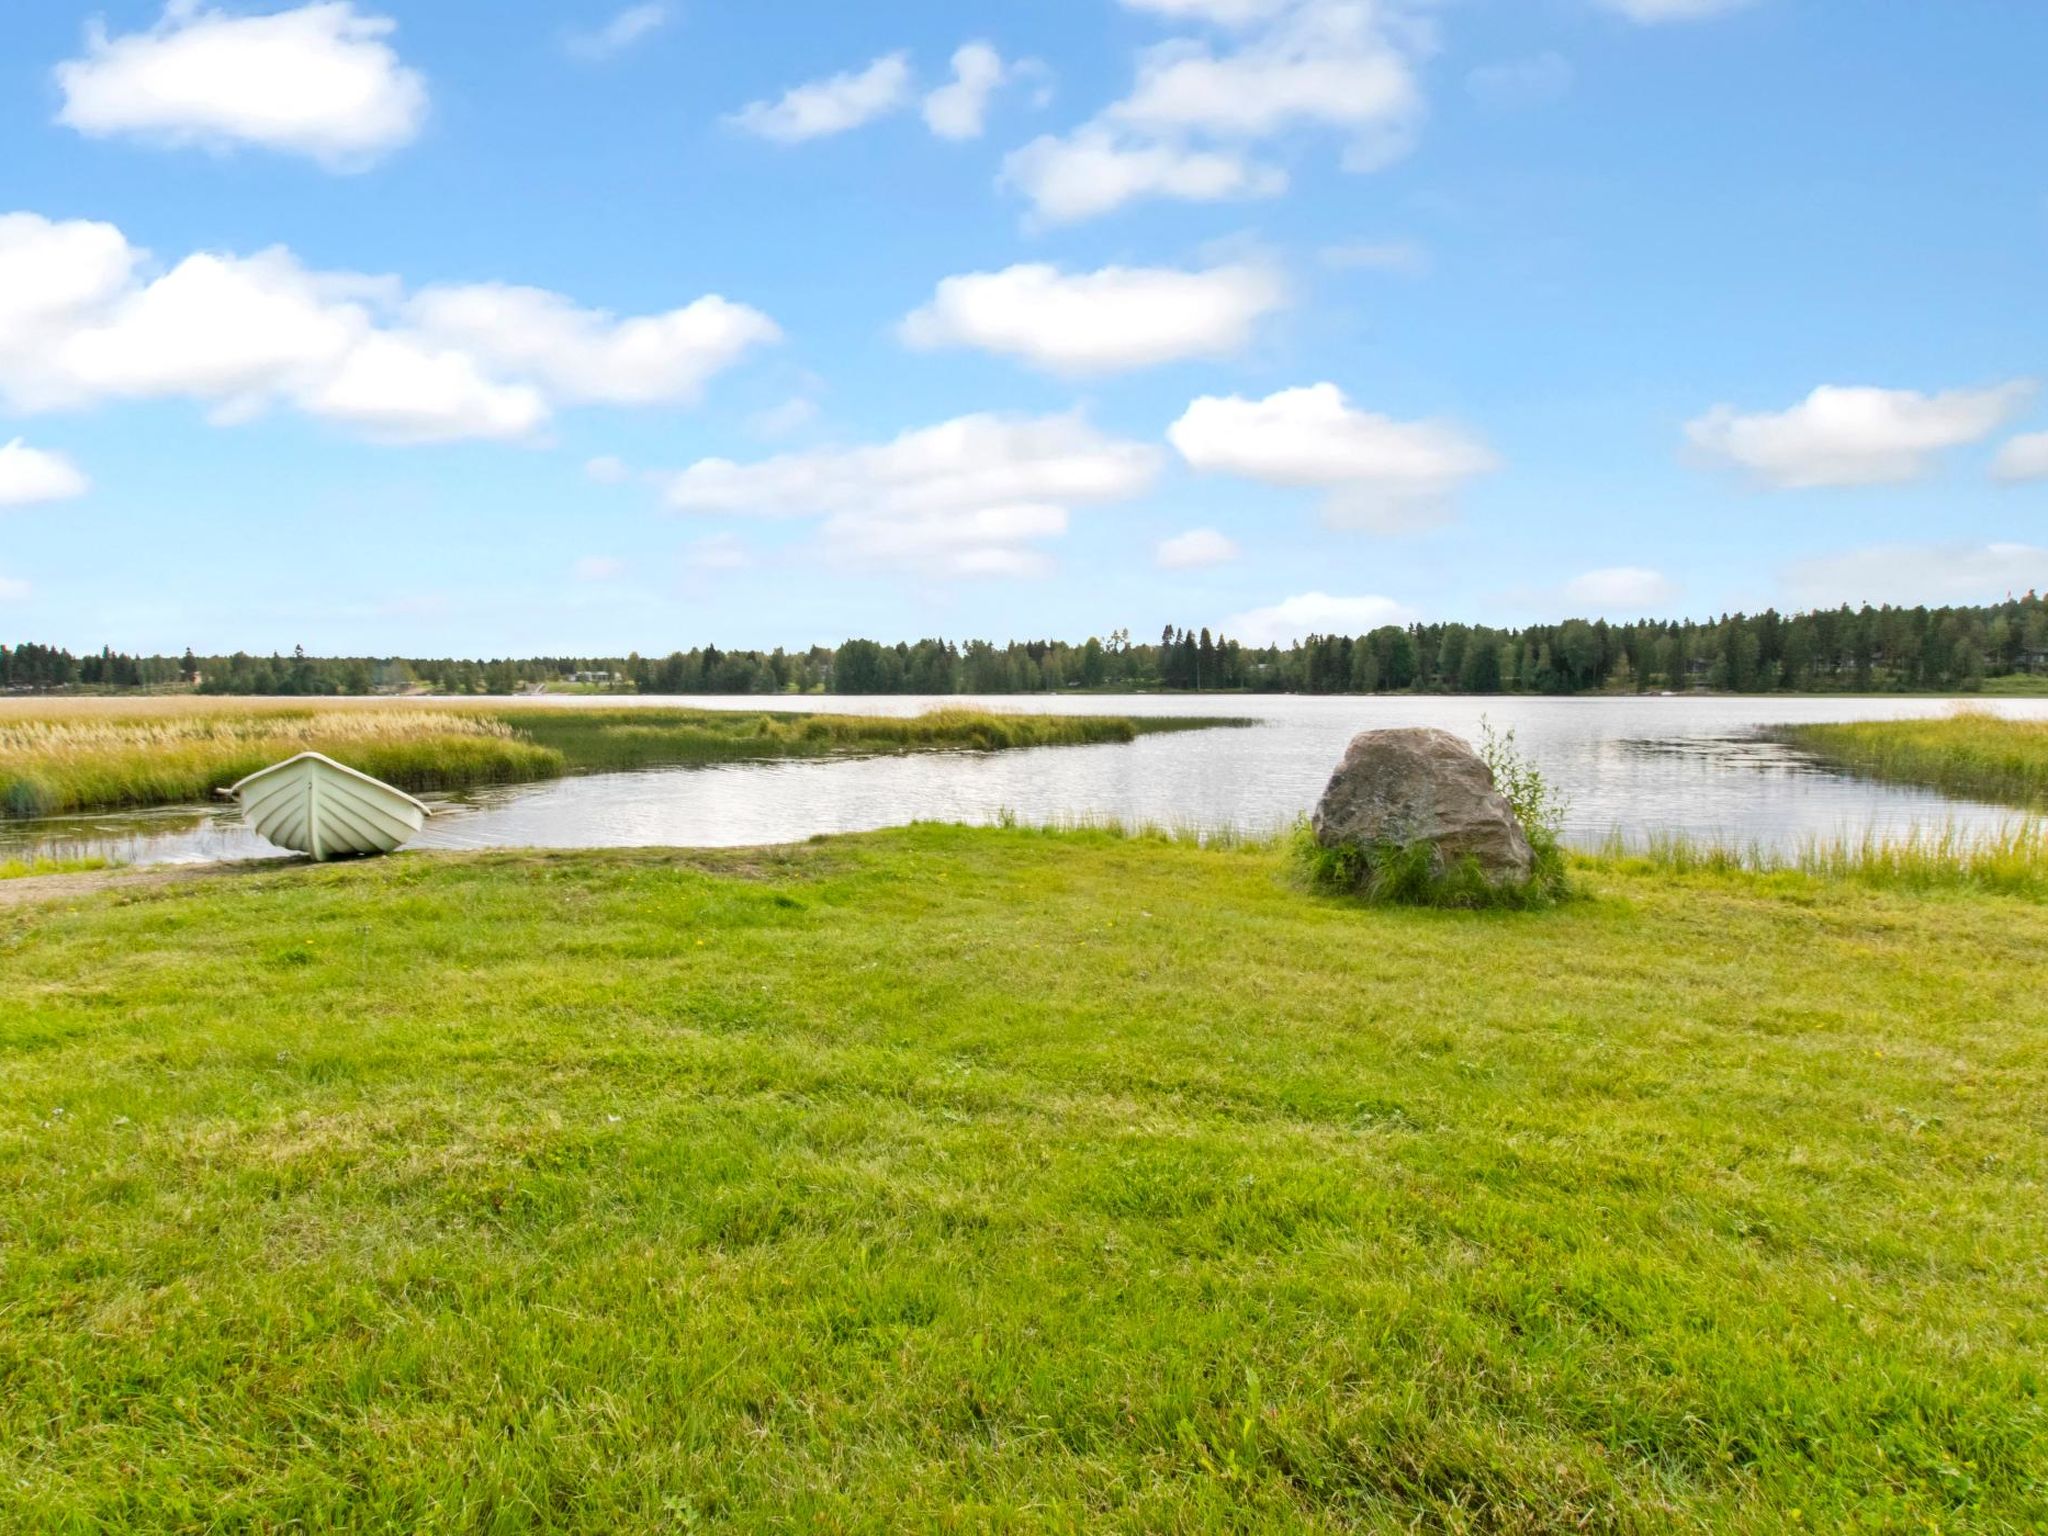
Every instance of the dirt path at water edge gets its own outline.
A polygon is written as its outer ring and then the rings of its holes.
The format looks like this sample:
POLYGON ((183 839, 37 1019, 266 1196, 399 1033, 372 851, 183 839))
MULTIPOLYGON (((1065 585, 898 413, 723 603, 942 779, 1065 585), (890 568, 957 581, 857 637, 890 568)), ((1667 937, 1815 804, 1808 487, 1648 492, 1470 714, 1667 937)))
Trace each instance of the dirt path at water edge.
POLYGON ((109 891, 142 891, 185 881, 258 874, 311 866, 311 859, 271 859, 152 866, 140 869, 118 868, 19 877, 0 881, 0 909, 70 900, 109 891))

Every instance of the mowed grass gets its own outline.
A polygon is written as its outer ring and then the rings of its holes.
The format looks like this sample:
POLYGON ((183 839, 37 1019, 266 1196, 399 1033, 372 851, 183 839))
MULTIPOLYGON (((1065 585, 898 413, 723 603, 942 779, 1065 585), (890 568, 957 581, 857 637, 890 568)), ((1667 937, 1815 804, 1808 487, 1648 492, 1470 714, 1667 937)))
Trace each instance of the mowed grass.
POLYGON ((1915 895, 1794 874, 1646 872, 1581 860, 1575 899, 1541 914, 1369 909, 1296 889, 1280 849, 1219 849, 1094 833, 922 827, 765 853, 433 856, 164 882, 114 876, 106 893, 0 912, 0 1488, 18 1529, 498 1531, 2034 1531, 2048 1515, 2047 906, 1988 894, 1915 895))
POLYGON ((0 712, 0 816, 26 817, 202 800, 251 773, 301 751, 315 750, 408 791, 454 790, 551 778, 564 774, 760 758, 931 750, 984 750, 1131 741, 1140 733, 1244 722, 1200 719, 1141 720, 941 710, 906 718, 647 708, 613 710, 536 706, 483 710, 390 703, 281 707, 273 700, 200 709, 177 698, 131 702, 129 713, 57 700, 34 714, 19 706, 0 712))
POLYGON ((1971 710, 1931 719, 1788 726, 1772 732, 1777 737, 1859 774, 1886 781, 1921 785, 1952 794, 1995 801, 2031 809, 2048 808, 2048 721, 2008 719, 1986 711, 1971 710))

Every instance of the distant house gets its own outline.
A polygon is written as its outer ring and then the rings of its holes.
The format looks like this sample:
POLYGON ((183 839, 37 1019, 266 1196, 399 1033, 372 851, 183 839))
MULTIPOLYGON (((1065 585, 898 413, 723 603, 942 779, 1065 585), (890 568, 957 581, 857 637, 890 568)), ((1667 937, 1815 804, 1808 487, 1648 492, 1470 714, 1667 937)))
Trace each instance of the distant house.
POLYGON ((608 670, 586 670, 573 673, 572 681, 581 684, 609 684, 615 680, 615 674, 608 670))

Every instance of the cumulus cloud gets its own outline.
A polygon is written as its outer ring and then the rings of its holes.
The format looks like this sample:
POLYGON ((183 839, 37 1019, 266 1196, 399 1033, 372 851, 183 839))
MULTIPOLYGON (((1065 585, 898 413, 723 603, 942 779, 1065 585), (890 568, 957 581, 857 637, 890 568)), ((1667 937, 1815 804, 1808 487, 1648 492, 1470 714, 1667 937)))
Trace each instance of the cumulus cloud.
POLYGON ((1288 9, 1293 0, 1122 0, 1126 8, 1180 22, 1197 22, 1224 27, 1242 27, 1269 20, 1288 9))
POLYGON ((1314 488, 1326 491, 1326 516, 1333 525, 1391 533, 1429 525, 1449 514, 1458 490, 1470 479, 1499 467, 1497 458, 1485 444, 1455 425, 1436 421, 1403 422, 1351 407, 1337 385, 1325 383, 1278 392, 1259 401, 1236 396, 1198 398, 1168 430, 1169 440, 1191 467, 1201 472, 1226 473, 1276 486, 1314 488))
POLYGON ((2048 478, 2048 432, 2017 436, 2008 441, 2001 450, 1994 464, 1994 473, 1999 479, 2011 483, 2048 478))
POLYGON ((1843 604, 1971 604, 1991 602, 2025 590, 2048 590, 2048 548, 2010 542, 1985 544, 1886 544, 1796 563, 1784 572, 1783 583, 1792 602, 1801 607, 1831 607, 1843 604))
POLYGON ((926 96, 923 106, 923 117, 934 135, 956 141, 977 138, 984 132, 987 110, 994 94, 1008 78, 1009 71, 997 50, 987 42, 977 41, 962 46, 952 57, 953 80, 926 96))
POLYGON ((1315 635, 1359 635, 1387 625, 1408 625, 1419 617, 1414 609, 1389 597, 1376 595, 1334 596, 1317 591, 1289 597, 1275 604, 1234 615, 1225 621, 1224 632, 1242 643, 1255 646, 1283 645, 1315 635))
POLYGON ((1480 106, 1500 112, 1525 110, 1552 104, 1569 94, 1575 82, 1575 70, 1568 60, 1552 50, 1526 58, 1499 62, 1474 68, 1466 77, 1467 91, 1480 106))
POLYGON ((907 106, 911 98, 912 78, 907 56, 899 52, 877 58, 864 70, 840 74, 793 88, 776 101, 756 100, 728 118, 728 122, 745 131, 781 144, 793 144, 848 131, 907 106))
POLYGON ((950 575, 1037 575, 1050 569, 1042 544, 1065 533, 1072 507, 1121 501, 1146 491, 1157 475, 1159 454, 1147 445, 1106 437, 1077 415, 1019 417, 971 415, 904 433, 889 443, 783 455, 748 465, 718 458, 700 461, 670 478, 667 503, 683 513, 819 519, 825 548, 834 559, 903 567, 950 575))
POLYGON ((1202 568, 1232 562, 1240 556, 1240 550, 1235 542, 1217 530, 1201 528, 1165 539, 1157 545, 1156 560, 1160 567, 1173 570, 1202 568))
POLYGON ((90 482, 71 460, 59 453, 30 447, 23 438, 17 437, 0 445, 0 509, 78 498, 89 490, 90 482))
POLYGON ((584 475, 594 483, 604 485, 615 485, 624 483, 631 478, 632 470, 622 459, 612 455, 600 455, 588 459, 584 465, 584 475))
POLYGON ((390 18, 360 12, 350 0, 328 0, 270 14, 243 15, 205 7, 196 0, 171 0, 154 28, 114 37, 97 21, 88 29, 85 56, 58 64, 54 74, 63 99, 57 121, 91 136, 134 135, 172 145, 256 145, 307 156, 335 169, 356 169, 417 137, 428 109, 424 77, 403 64, 387 40, 397 26, 390 18))
POLYGON ((1345 168, 1369 172, 1401 156, 1413 142, 1424 108, 1413 60, 1426 46, 1426 30, 1401 23, 1390 7, 1367 0, 1189 0, 1137 6, 1170 19, 1230 28, 1226 41, 1183 36, 1142 51, 1130 93, 1066 135, 1041 137, 1006 158, 1003 181, 1026 195, 1041 221, 1064 222, 1100 215, 1144 196, 1206 201, 1275 195, 1286 188, 1285 172, 1254 155, 1254 146, 1297 128, 1322 129, 1346 138, 1345 168))
POLYGON ((1280 168, 1255 162, 1237 150, 1192 149, 1183 145, 1133 142, 1098 127, 1087 127, 1067 136, 1041 136, 1005 158, 1002 181, 1028 197, 1038 218, 1050 223, 1073 222, 1104 214, 1134 200, 1151 197, 1206 202, 1277 196, 1286 190, 1288 178, 1280 168))
POLYGON ((668 18, 667 5, 656 3, 633 5, 619 12, 603 25, 593 30, 570 32, 565 39, 565 47, 572 56, 591 62, 602 62, 623 53, 665 24, 668 18))
POLYGON ((2035 392, 2031 381, 2019 380, 1988 388, 1933 394, 1868 387, 1819 386, 1800 404, 1780 412, 1744 413, 1722 404, 1687 425, 1686 434, 1695 446, 1715 458, 1747 470, 1764 483, 1785 488, 1909 483, 1930 472, 1940 452, 1985 440, 2018 413, 2035 392))
POLYGON ((1224 266, 1204 271, 1112 267, 1086 274, 1067 274, 1048 264, 1024 264, 993 272, 948 277, 939 283, 932 302, 908 316, 899 330, 906 343, 916 348, 972 347, 1012 356, 1049 371, 1071 374, 1108 373, 1189 358, 1230 354, 1248 344, 1257 321, 1285 303, 1284 287, 1274 273, 1255 265, 1224 266))
POLYGON ((310 270, 282 246, 248 256, 201 251, 152 276, 147 258, 110 225, 53 222, 28 213, 0 217, 0 402, 22 410, 77 408, 122 398, 182 398, 208 404, 216 421, 241 421, 279 404, 349 425, 374 438, 408 442, 521 437, 541 426, 555 402, 693 400, 710 376, 778 333, 764 315, 713 296, 664 315, 620 318, 540 290, 493 285, 434 288, 409 299, 397 279, 310 270))
POLYGON ((1625 612, 1639 614, 1676 599, 1679 590, 1676 584, 1659 571, 1641 567, 1610 567, 1586 572, 1570 580, 1562 589, 1566 602, 1583 605, 1601 615, 1625 612))
POLYGON ((1701 20, 1725 14, 1752 4, 1755 0, 1596 0, 1603 8, 1641 24, 1652 24, 1701 20))
POLYGON ((713 294, 661 315, 621 318, 607 312, 580 308, 560 295, 540 289, 500 284, 429 286, 408 305, 409 320, 424 335, 458 347, 500 369, 537 380, 563 400, 620 404, 696 400, 709 378, 735 364, 750 348, 780 340, 781 330, 763 313, 713 294))

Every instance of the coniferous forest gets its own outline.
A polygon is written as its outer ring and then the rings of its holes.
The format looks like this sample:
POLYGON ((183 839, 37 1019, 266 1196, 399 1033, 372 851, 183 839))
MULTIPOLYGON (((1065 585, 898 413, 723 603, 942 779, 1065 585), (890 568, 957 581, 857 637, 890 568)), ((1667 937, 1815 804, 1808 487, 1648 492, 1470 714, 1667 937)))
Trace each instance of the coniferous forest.
POLYGON ((1769 610, 1708 620, 1612 622, 1576 619, 1515 629, 1452 622, 1388 626, 1357 636, 1315 636, 1283 646, 1248 645, 1218 633, 1167 626, 1156 641, 1134 641, 1124 629, 1082 641, 924 641, 890 644, 862 638, 798 651, 723 650, 711 644, 654 656, 473 659, 279 655, 132 655, 107 649, 81 655, 43 644, 0 645, 0 691, 190 689, 204 694, 314 696, 414 691, 486 695, 564 686, 658 694, 1022 694, 1075 689, 1360 693, 1382 692, 1559 694, 1656 691, 1799 692, 1971 692, 2007 679, 2048 678, 2048 602, 2031 592, 1996 604, 1971 607, 1847 607, 1788 615, 1769 610))

